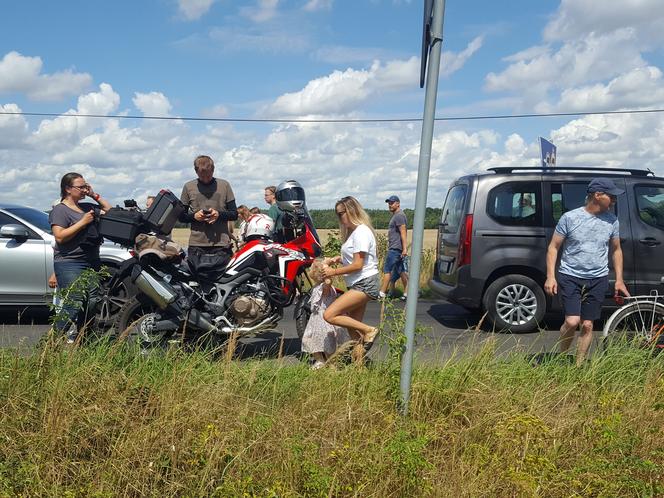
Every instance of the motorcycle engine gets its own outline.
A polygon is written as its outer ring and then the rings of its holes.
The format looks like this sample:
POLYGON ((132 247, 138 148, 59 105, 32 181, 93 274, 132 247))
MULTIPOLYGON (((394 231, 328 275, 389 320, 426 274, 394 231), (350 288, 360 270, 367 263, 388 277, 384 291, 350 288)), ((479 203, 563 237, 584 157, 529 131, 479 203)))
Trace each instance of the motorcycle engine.
POLYGON ((237 324, 241 326, 251 326, 257 323, 266 317, 270 310, 269 303, 259 295, 240 295, 231 303, 230 310, 235 319, 237 324))

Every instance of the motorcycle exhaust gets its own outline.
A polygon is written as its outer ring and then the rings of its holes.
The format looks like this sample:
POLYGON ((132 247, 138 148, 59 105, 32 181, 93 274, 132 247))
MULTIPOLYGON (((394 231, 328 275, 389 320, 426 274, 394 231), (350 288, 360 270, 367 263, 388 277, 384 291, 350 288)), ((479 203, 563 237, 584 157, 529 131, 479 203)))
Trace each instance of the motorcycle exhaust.
POLYGON ((220 329, 222 333, 230 334, 231 333, 248 334, 255 333, 270 329, 275 326, 279 322, 279 318, 274 316, 270 316, 254 326, 244 327, 231 326, 227 319, 224 317, 219 317, 227 322, 230 326, 225 326, 220 329))
POLYGON ((177 293, 173 287, 166 282, 158 280, 144 270, 142 270, 135 275, 132 275, 132 279, 136 286, 156 304, 162 309, 166 309, 169 305, 175 301, 177 297, 177 293))

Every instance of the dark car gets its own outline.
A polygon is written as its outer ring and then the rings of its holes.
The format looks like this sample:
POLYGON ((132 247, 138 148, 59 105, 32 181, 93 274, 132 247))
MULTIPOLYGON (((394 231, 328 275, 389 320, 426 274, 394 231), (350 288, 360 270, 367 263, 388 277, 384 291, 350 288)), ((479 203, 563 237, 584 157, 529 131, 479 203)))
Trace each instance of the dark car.
MULTIPOLYGON (((430 285, 435 293, 469 309, 484 309, 497 329, 525 332, 535 330, 547 311, 560 309, 558 298, 546 296, 543 289, 546 276, 546 251, 557 222, 563 213, 584 205, 588 183, 595 177, 609 177, 626 193, 619 197, 614 209, 620 223, 620 234, 624 260, 624 281, 632 294, 646 294, 659 287, 664 270, 664 178, 655 176, 650 170, 582 168, 496 167, 485 173, 463 176, 452 183, 448 191, 438 232, 436 264, 430 285)), ((612 268, 606 304, 616 306, 611 299, 615 277, 612 268)))

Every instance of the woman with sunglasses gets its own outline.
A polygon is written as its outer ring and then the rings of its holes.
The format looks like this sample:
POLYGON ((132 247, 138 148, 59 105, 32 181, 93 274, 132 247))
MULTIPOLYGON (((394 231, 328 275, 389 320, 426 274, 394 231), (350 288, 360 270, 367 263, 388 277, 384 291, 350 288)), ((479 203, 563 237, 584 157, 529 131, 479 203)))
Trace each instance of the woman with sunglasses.
POLYGON ((341 255, 334 258, 326 258, 324 264, 342 264, 333 268, 329 266, 323 267, 324 277, 344 276, 348 290, 329 305, 324 314, 323 319, 333 325, 347 328, 352 336, 364 344, 365 352, 370 349, 378 333, 378 328, 370 326, 362 322, 367 304, 370 300, 378 300, 379 290, 379 276, 375 234, 369 217, 361 205, 355 198, 348 196, 337 201, 335 208, 339 221, 342 244, 341 255))
POLYGON ((55 324, 56 331, 63 332, 67 331, 67 343, 74 343, 78 335, 78 329, 85 321, 85 305, 93 301, 97 289, 88 289, 87 296, 77 295, 68 295, 67 290, 83 271, 90 268, 96 270, 100 268, 99 248, 104 239, 98 233, 96 217, 111 208, 110 203, 97 194, 90 185, 86 183, 82 175, 72 172, 64 175, 60 181, 61 197, 60 203, 55 205, 49 215, 49 219, 55 240, 54 255, 54 268, 58 287, 63 293, 63 318, 55 324), (95 200, 97 204, 82 202, 87 196, 95 200))

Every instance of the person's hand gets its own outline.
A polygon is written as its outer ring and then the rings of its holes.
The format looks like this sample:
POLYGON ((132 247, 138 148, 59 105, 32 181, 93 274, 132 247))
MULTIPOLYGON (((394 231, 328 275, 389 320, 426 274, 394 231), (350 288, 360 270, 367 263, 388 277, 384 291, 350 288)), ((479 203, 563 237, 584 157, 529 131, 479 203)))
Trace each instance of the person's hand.
POLYGON ((92 186, 88 184, 87 187, 86 195, 91 198, 95 200, 98 198, 98 194, 96 194, 92 186))
POLYGON ((556 295, 558 290, 557 282, 555 278, 550 277, 545 280, 544 289, 547 294, 551 296, 556 295))
POLYGON ((207 216, 206 221, 208 224, 212 224, 216 222, 217 221, 219 217, 219 213, 218 211, 214 209, 210 209, 210 213, 207 216))
POLYGON ((207 221, 207 216, 204 212, 204 210, 199 210, 194 213, 194 218, 196 221, 203 222, 207 221))
POLYGON ((330 266, 324 265, 322 269, 323 276, 327 279, 331 278, 331 277, 335 276, 335 269, 331 268, 330 266))
POLYGON ((405 248, 402 252, 402 258, 404 258, 408 256, 408 253, 406 249, 405 248))
POLYGON ((48 280, 48 284, 49 288, 56 288, 57 286, 57 279, 55 273, 53 273, 49 276, 48 280))
POLYGON ((619 293, 626 297, 629 297, 630 295, 625 284, 623 280, 617 280, 615 283, 614 288, 614 292, 615 296, 619 296, 619 293))
POLYGON ((341 257, 339 256, 335 256, 337 257, 325 258, 324 257, 323 264, 326 265, 337 264, 341 262, 341 257))
POLYGON ((91 210, 83 214, 82 219, 81 217, 80 224, 81 222, 83 226, 86 226, 93 222, 95 217, 94 212, 91 210))

